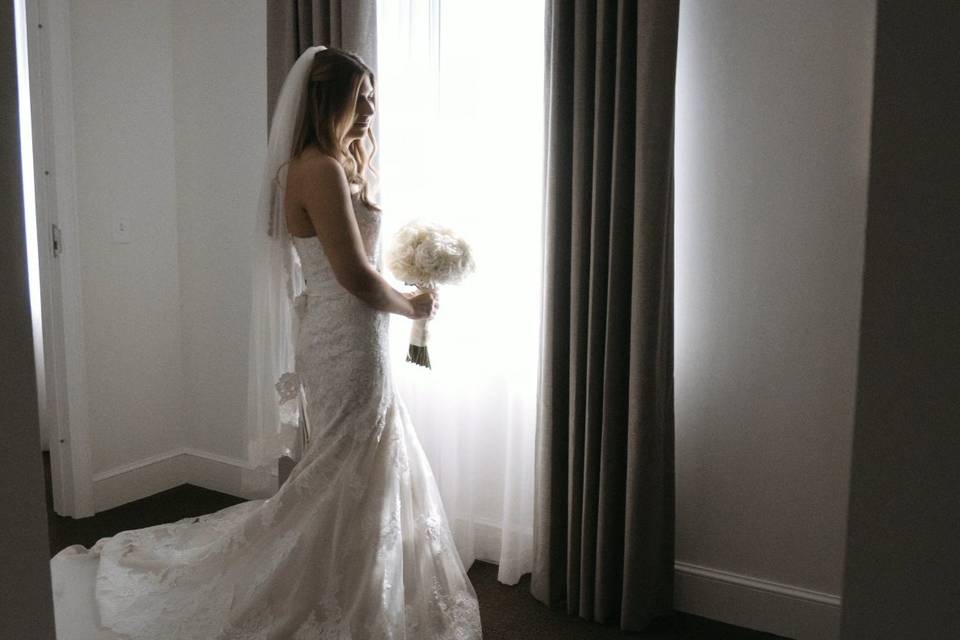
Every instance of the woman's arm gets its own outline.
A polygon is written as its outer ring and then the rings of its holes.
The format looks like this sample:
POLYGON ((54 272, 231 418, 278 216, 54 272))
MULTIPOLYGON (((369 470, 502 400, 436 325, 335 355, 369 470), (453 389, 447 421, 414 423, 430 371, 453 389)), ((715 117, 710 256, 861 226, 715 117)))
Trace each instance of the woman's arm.
POLYGON ((299 168, 302 172, 297 178, 299 200, 307 212, 338 282, 349 292, 373 308, 382 311, 399 314, 411 318, 417 316, 417 311, 409 298, 391 286, 368 261, 359 229, 354 216, 349 187, 344 170, 338 162, 329 156, 319 154, 305 160, 299 168))

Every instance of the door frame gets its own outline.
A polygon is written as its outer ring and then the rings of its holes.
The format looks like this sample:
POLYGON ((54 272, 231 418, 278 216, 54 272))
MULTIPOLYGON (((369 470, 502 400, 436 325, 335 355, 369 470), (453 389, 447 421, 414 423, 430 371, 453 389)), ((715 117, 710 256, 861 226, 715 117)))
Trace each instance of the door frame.
POLYGON ((94 512, 92 461, 85 370, 76 181, 70 16, 70 4, 52 0, 16 0, 25 10, 33 139, 37 234, 42 325, 36 352, 42 355, 42 363, 38 362, 39 411, 41 423, 49 441, 54 509, 57 514, 77 518, 92 516, 94 512), (59 227, 61 248, 58 256, 53 255, 53 224, 59 227))

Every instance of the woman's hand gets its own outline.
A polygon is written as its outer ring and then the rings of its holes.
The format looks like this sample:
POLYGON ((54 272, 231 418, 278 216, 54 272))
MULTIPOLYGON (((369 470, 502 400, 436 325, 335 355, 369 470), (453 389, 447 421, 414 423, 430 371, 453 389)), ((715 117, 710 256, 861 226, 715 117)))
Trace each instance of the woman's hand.
POLYGON ((425 289, 411 292, 405 292, 403 295, 410 301, 412 309, 412 314, 407 316, 414 320, 425 318, 432 319, 435 315, 439 307, 438 296, 438 291, 434 289, 425 289))

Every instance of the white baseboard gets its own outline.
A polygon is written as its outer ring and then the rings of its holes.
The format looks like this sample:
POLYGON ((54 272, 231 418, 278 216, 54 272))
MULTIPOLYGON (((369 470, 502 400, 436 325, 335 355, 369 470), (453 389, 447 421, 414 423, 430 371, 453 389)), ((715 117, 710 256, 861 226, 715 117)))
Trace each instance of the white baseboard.
POLYGON ((186 483, 248 499, 263 497, 256 495, 245 495, 241 487, 242 473, 250 467, 245 461, 187 447, 181 447, 96 474, 93 478, 95 512, 101 512, 155 494, 186 483))
POLYGON ((184 448, 182 452, 186 463, 186 482, 197 486, 250 500, 269 496, 249 494, 243 489, 242 474, 251 468, 247 462, 234 458, 191 448, 184 448))
POLYGON ((98 513, 154 494, 175 487, 184 482, 184 466, 180 448, 125 464, 93 475, 94 510, 98 513))
POLYGON ((838 596, 678 561, 675 566, 674 607, 680 611, 797 640, 834 640, 839 637, 841 601, 838 596))

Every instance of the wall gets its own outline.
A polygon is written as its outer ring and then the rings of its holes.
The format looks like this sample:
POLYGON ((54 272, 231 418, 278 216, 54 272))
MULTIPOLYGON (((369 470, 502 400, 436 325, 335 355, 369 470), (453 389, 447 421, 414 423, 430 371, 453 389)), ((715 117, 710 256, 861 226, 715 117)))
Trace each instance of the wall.
POLYGON ((180 299, 177 251, 177 217, 173 129, 171 13, 169 3, 144 0, 118 3, 80 0, 72 3, 71 22, 77 203, 80 227, 81 283, 86 352, 86 379, 95 480, 116 467, 175 448, 182 438, 180 299), (130 243, 113 242, 114 219, 122 215, 128 219, 130 243))
POLYGON ((681 3, 676 112, 676 423, 678 606, 688 611, 792 637, 836 637, 843 561, 850 446, 853 416, 868 161, 874 8, 868 1, 773 3, 756 0, 719 3, 690 0, 681 3))
POLYGON ((960 215, 960 154, 956 153, 960 142, 960 76, 957 69, 956 35, 960 27, 960 7, 955 3, 928 3, 922 12, 905 3, 881 2, 878 11, 876 94, 874 100, 871 167, 856 417, 854 433, 844 608, 844 639, 898 638, 956 639, 960 627, 960 546, 957 542, 960 507, 957 462, 960 458, 960 279, 960 215))
POLYGON ((0 360, 3 368, 0 398, 0 511, 4 516, 0 523, 0 593, 0 616, 5 637, 50 640, 54 638, 53 612, 47 542, 48 536, 44 499, 37 396, 28 283, 26 243, 21 176, 14 18, 14 2, 3 2, 0 9, 0 109, 0 208, 4 213, 0 218, 0 288, 0 360))
POLYGON ((101 510, 187 482, 241 495, 240 472, 244 465, 250 251, 266 135, 265 5, 259 2, 148 0, 121 3, 81 0, 71 4, 70 22, 77 204, 86 362, 85 370, 96 510, 101 510), (120 215, 128 218, 130 242, 114 243, 113 228, 120 215))
POLYGON ((245 438, 248 336, 253 233, 267 133, 266 112, 266 30, 265 3, 256 2, 176 0, 174 4, 174 66, 173 85, 176 152, 177 207, 179 212, 178 258, 181 274, 182 330, 185 443, 197 449, 234 458, 246 458, 245 438))

